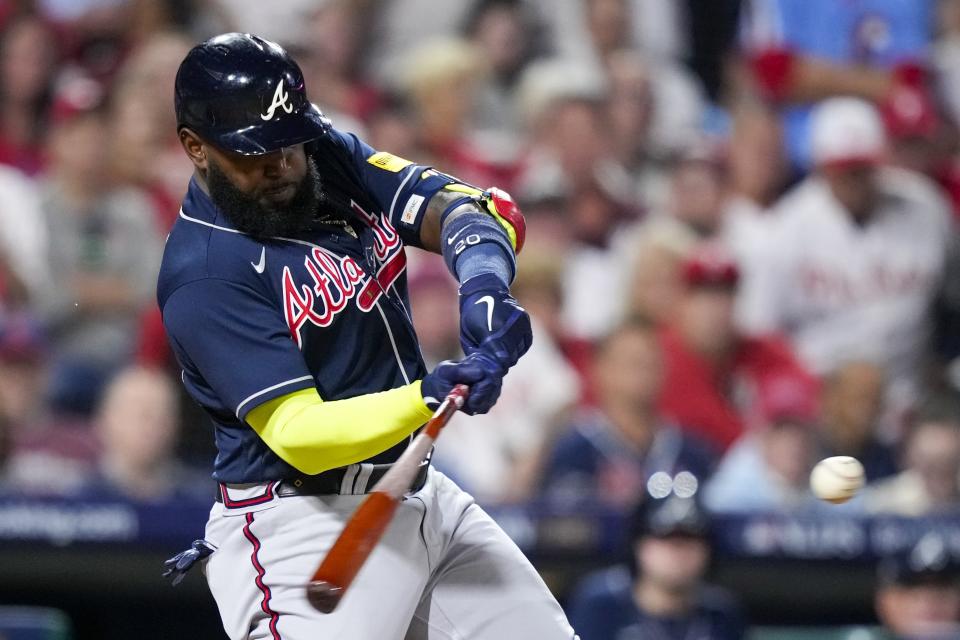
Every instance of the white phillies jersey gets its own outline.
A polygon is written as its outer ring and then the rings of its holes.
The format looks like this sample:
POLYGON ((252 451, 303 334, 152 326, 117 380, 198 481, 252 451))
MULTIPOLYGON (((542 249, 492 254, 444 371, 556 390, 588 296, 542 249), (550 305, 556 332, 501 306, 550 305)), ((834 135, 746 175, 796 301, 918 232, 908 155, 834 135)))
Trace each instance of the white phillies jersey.
POLYGON ((858 225, 833 196, 827 184, 816 175, 806 179, 776 205, 766 234, 768 239, 743 282, 742 317, 748 331, 784 330, 791 337, 801 356, 815 372, 822 374, 851 359, 867 359, 887 366, 889 375, 898 383, 911 385, 930 338, 930 308, 942 275, 951 228, 947 205, 927 178, 901 170, 884 168, 877 175, 882 195, 875 211, 864 225, 858 225))

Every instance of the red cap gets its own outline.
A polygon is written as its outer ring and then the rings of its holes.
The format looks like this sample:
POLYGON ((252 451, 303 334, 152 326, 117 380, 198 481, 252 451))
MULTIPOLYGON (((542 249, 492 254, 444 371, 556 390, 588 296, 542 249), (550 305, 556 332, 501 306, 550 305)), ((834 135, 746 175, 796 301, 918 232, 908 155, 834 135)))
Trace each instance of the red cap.
POLYGON ((817 420, 818 413, 817 390, 814 384, 808 379, 798 375, 781 375, 762 383, 759 390, 759 406, 762 418, 767 425, 788 422, 795 424, 807 425, 812 424, 817 420))
POLYGON ((706 246, 696 250, 683 262, 682 269, 684 281, 690 286, 708 286, 735 287, 739 281, 740 273, 736 263, 725 250, 714 246, 706 246))

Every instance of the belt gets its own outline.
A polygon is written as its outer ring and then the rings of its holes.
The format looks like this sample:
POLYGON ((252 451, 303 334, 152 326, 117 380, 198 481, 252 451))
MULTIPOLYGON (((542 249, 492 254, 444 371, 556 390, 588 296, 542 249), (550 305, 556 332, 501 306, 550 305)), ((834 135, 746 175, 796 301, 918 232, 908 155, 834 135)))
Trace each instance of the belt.
MULTIPOLYGON (((376 484, 393 465, 360 463, 310 476, 302 476, 281 480, 266 491, 281 498, 285 497, 323 495, 362 495, 370 492, 376 484)), ((430 464, 428 459, 422 463, 410 491, 411 493, 421 490, 425 484, 430 464)), ((215 501, 230 504, 236 500, 224 499, 224 492, 231 488, 246 489, 253 485, 236 485, 219 483, 215 495, 215 501)), ((275 483, 266 483, 267 488, 275 483)), ((249 499, 243 501, 249 504, 249 499)))

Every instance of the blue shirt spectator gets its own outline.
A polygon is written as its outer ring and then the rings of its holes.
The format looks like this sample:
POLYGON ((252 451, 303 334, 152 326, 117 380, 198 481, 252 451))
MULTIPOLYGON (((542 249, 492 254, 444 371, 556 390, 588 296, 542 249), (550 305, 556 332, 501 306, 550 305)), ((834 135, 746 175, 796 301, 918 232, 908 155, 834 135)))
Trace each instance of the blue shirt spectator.
POLYGON ((669 492, 668 482, 691 482, 690 475, 698 484, 708 478, 715 465, 714 455, 706 445, 693 439, 669 423, 656 423, 649 447, 643 449, 636 447, 600 411, 583 415, 573 423, 569 431, 558 439, 549 458, 544 477, 546 496, 552 500, 567 502, 596 498, 619 505, 632 504, 644 491, 646 485, 662 483, 660 489, 669 492))
POLYGON ((745 623, 736 602, 719 588, 708 586, 704 581, 711 551, 709 540, 710 520, 697 498, 673 496, 660 499, 648 495, 633 512, 630 522, 631 564, 602 571, 589 576, 575 592, 568 607, 569 619, 583 640, 737 640, 744 637, 745 623))
POLYGON ((734 640, 744 637, 745 629, 744 621, 734 600, 725 592, 715 587, 703 587, 697 594, 692 610, 681 615, 650 615, 637 606, 634 594, 634 583, 627 567, 618 566, 593 574, 587 578, 574 595, 569 608, 569 619, 582 640, 682 640, 688 638, 708 638, 712 640, 734 640))
POLYGON ((645 489, 660 498, 675 493, 692 495, 714 467, 714 457, 708 447, 666 422, 657 410, 663 376, 663 361, 656 329, 647 323, 632 321, 617 328, 598 345, 592 368, 598 403, 597 410, 582 413, 573 419, 568 431, 561 435, 548 455, 543 477, 543 493, 550 501, 572 503, 587 500, 598 500, 616 507, 632 506, 643 496, 645 489))

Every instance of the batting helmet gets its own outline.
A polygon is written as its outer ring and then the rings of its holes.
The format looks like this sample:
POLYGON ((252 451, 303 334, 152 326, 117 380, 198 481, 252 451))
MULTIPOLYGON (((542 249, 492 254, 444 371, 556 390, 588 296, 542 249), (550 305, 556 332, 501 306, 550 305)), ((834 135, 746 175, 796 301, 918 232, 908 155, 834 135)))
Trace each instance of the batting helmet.
POLYGON ((249 34, 229 33, 214 37, 194 47, 180 64, 175 81, 175 106, 178 128, 187 127, 215 146, 244 155, 258 155, 321 137, 330 129, 330 122, 317 107, 308 101, 302 71, 285 50, 277 44, 249 34))

